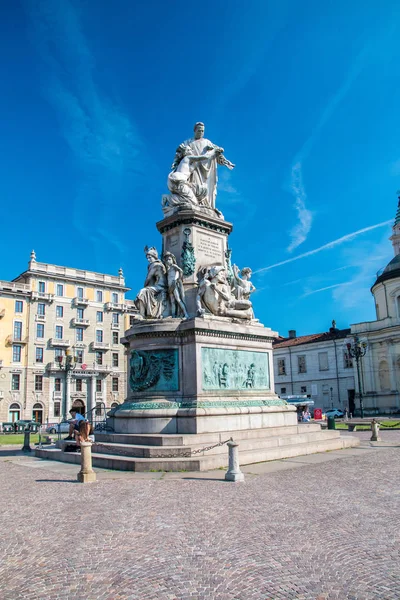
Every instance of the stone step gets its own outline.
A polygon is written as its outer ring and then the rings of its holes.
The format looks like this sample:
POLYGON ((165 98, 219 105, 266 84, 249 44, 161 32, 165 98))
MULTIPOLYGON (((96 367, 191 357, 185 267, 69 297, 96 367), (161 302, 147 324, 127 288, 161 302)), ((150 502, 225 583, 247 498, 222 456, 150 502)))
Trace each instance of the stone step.
MULTIPOLYGON (((116 470, 128 470, 141 472, 150 471, 203 471, 227 466, 229 456, 225 446, 225 452, 208 456, 199 456, 187 458, 137 457, 114 455, 92 452, 93 466, 101 468, 116 470)), ((242 449, 239 454, 241 465, 274 460, 345 448, 359 445, 359 438, 345 437, 335 437, 300 443, 264 448, 242 449)), ((36 457, 66 462, 80 464, 81 458, 79 454, 63 452, 61 449, 36 449, 36 457)))
MULTIPOLYGON (((189 446, 159 446, 116 443, 97 442, 93 443, 92 452, 105 454, 147 458, 167 457, 171 454, 184 457, 188 452, 197 451, 204 447, 205 444, 193 443, 189 446)), ((251 450, 261 448, 281 447, 293 444, 306 443, 310 443, 316 441, 330 439, 335 439, 339 437, 339 433, 334 430, 330 430, 326 432, 320 431, 304 433, 297 435, 273 436, 265 438, 255 438, 245 439, 240 441, 240 451, 251 450)), ((223 453, 227 451, 227 446, 224 444, 198 454, 201 456, 206 456, 223 453)), ((62 446, 68 445, 68 442, 63 442, 62 446)))
POLYGON ((138 445, 171 446, 192 446, 194 438, 198 444, 208 445, 226 440, 232 437, 239 442, 244 439, 274 437, 278 436, 317 431, 321 431, 320 425, 315 423, 308 423, 289 426, 275 427, 259 429, 251 429, 243 430, 211 433, 191 434, 140 434, 118 433, 95 433, 95 438, 96 442, 129 444, 138 445))

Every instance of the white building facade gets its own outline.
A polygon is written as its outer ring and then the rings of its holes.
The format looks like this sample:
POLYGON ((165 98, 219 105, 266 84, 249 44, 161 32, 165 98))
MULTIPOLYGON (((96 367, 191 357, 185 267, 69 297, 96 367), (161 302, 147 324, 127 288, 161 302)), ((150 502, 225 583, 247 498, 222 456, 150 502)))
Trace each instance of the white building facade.
POLYGON ((347 409, 353 413, 354 409, 355 385, 353 361, 349 356, 343 342, 350 333, 350 329, 338 330, 333 322, 330 331, 297 337, 294 330, 290 331, 288 338, 280 338, 274 343, 273 348, 275 379, 275 391, 279 396, 294 395, 308 395, 314 402, 314 408, 320 408, 325 411, 331 408, 347 409))

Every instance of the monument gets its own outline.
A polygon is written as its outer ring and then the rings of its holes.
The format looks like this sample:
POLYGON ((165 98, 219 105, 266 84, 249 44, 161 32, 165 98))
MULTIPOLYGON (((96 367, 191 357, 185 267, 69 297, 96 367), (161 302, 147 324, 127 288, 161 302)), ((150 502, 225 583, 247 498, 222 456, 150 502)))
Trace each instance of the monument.
POLYGON ((184 141, 177 149, 167 183, 170 194, 162 197, 163 219, 156 224, 161 236, 161 244, 143 249, 149 264, 144 285, 137 295, 135 302, 140 314, 125 335, 125 342, 130 352, 129 367, 130 392, 125 402, 112 412, 113 428, 119 433, 138 433, 191 434, 243 430, 296 423, 295 411, 273 393, 272 341, 277 334, 255 319, 251 299, 255 288, 251 281, 251 268, 240 269, 231 262, 232 252, 227 241, 233 227, 216 207, 218 168, 234 169, 234 165, 224 157, 224 149, 204 137, 204 123, 196 123, 193 138, 184 141))
POLYGON ((204 137, 204 123, 195 123, 193 136, 178 146, 167 182, 169 193, 162 196, 163 219, 156 224, 160 237, 149 240, 154 245, 145 247, 143 259, 137 258, 137 265, 148 263, 143 285, 135 299, 138 315, 122 341, 127 349, 129 365, 129 392, 124 402, 109 412, 108 425, 114 432, 97 434, 93 449, 93 465, 109 468, 140 470, 201 470, 225 466, 228 461, 227 447, 222 444, 232 438, 239 443, 240 462, 244 464, 340 448, 359 442, 341 439, 337 431, 322 432, 318 424, 298 425, 296 409, 274 394, 272 341, 278 334, 259 322, 253 310, 252 297, 255 287, 251 280, 251 267, 240 268, 232 262, 233 251, 227 242, 233 227, 217 207, 217 175, 220 168, 234 169, 234 165, 224 155, 224 149, 204 137))

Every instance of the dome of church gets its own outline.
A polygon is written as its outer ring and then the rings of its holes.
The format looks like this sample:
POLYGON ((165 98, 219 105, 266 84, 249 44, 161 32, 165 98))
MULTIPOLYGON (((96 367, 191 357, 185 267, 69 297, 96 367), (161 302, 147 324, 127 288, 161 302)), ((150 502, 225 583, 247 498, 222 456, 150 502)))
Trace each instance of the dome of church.
POLYGON ((382 271, 378 273, 377 279, 372 287, 373 287, 379 283, 386 281, 391 279, 400 278, 400 253, 394 257, 382 271))

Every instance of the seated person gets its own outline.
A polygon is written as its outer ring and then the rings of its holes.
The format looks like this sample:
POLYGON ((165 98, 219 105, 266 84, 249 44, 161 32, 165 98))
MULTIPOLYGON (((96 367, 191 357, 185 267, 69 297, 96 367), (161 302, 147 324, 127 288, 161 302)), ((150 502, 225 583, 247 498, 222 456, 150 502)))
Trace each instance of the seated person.
POLYGON ((65 440, 69 441, 74 439, 79 443, 77 438, 80 430, 79 425, 81 421, 86 422, 86 420, 81 414, 77 413, 75 409, 72 408, 69 412, 70 412, 71 416, 69 431, 68 437, 65 438, 65 440))

